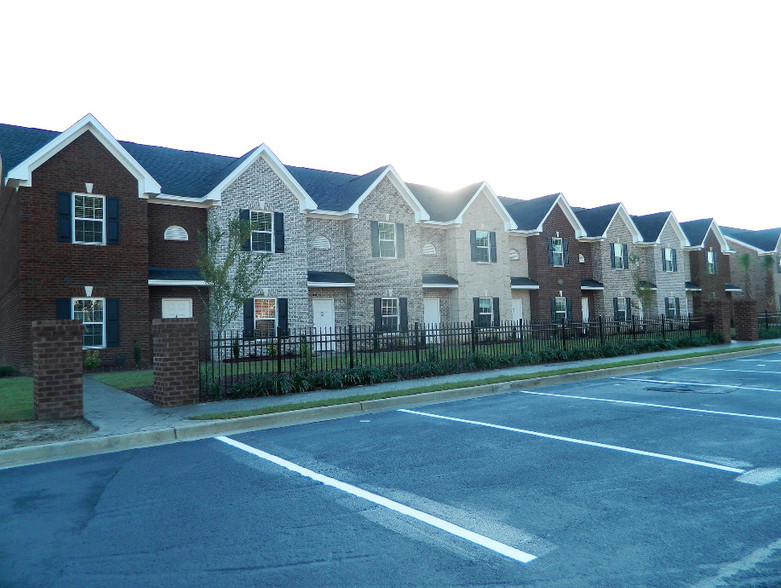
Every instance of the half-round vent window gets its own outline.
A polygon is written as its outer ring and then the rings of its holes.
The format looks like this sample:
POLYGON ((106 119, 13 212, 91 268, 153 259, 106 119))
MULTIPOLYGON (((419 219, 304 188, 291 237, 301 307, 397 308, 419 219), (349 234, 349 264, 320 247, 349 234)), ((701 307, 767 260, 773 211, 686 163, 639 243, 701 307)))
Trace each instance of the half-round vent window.
POLYGON ((316 250, 328 250, 331 248, 331 244, 329 240, 324 236, 321 235, 314 238, 312 242, 312 248, 316 250))
POLYGON ((434 245, 430 243, 428 243, 423 246, 422 253, 425 255, 436 255, 437 253, 436 249, 434 245))
POLYGON ((518 251, 514 249, 510 249, 509 252, 509 256, 510 260, 515 261, 519 260, 520 256, 518 251))
POLYGON ((182 241, 188 241, 189 237, 187 231, 181 226, 174 225, 169 227, 165 230, 164 237, 165 240, 182 241))

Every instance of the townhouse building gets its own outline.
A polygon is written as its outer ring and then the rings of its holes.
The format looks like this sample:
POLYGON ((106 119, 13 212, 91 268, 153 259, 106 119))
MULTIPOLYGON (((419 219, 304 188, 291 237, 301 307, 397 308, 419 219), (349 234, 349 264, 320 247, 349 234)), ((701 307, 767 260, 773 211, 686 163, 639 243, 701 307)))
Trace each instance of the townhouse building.
POLYGON ((730 268, 732 281, 743 291, 743 296, 757 300, 757 307, 760 312, 778 312, 781 308, 781 228, 777 228, 754 231, 722 226, 722 231, 729 245, 735 252, 730 258, 730 268), (748 269, 743 264, 743 260, 748 260, 748 269))

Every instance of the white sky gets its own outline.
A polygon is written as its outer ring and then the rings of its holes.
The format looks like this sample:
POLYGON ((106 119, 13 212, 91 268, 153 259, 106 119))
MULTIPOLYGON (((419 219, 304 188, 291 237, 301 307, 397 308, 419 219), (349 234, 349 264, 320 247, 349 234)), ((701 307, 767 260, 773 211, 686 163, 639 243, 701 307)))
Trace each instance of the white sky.
POLYGON ((561 191, 572 205, 589 207, 623 201, 632 215, 672 209, 680 221, 714 216, 719 224, 755 229, 781 226, 781 3, 773 1, 490 1, 296 2, 234 1, 39 2, 28 0, 4 4, 1 14, 4 72, 0 98, 0 122, 62 131, 91 111, 117 139, 236 156, 264 142, 287 164, 361 174, 390 162, 405 180, 449 189, 486 179, 499 195, 530 198, 561 191))

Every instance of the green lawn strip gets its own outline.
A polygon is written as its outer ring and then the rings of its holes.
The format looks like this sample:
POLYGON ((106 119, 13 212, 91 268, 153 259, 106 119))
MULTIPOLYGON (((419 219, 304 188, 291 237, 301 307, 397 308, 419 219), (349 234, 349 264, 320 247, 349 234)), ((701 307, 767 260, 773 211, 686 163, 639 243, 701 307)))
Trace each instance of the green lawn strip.
MULTIPOLYGON (((679 354, 668 357, 638 358, 585 366, 567 367, 524 374, 496 376, 490 378, 433 384, 402 390, 391 390, 382 392, 361 394, 345 397, 339 397, 296 403, 284 404, 240 411, 233 411, 218 413, 210 413, 189 417, 192 420, 212 420, 231 419, 305 409, 330 406, 440 391, 527 380, 536 378, 593 371, 610 368, 649 364, 674 359, 684 359, 736 352, 731 348, 706 352, 694 352, 679 354)), ((740 351, 764 348, 766 345, 743 346, 740 351)))
POLYGON ((12 377, 0 379, 0 422, 8 422, 27 421, 35 419, 33 403, 33 379, 30 377, 12 377))
POLYGON ((147 370, 136 370, 112 372, 85 374, 94 379, 109 386, 122 390, 126 390, 131 388, 153 386, 153 370, 149 369, 147 370))

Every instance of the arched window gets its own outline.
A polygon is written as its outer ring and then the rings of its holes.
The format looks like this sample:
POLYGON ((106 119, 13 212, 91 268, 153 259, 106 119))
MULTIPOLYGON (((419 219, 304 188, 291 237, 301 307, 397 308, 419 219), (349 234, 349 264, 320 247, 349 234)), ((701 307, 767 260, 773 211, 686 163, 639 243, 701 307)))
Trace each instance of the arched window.
POLYGON ((436 249, 434 245, 430 243, 428 243, 423 246, 422 251, 423 255, 436 255, 437 253, 436 249))
POLYGON ((319 235, 313 239, 312 244, 312 249, 319 250, 328 250, 331 248, 331 244, 327 237, 323 236, 324 235, 319 235))
POLYGON ((165 230, 164 237, 165 240, 180 241, 188 241, 189 237, 187 231, 183 227, 175 225, 171 225, 165 230))

